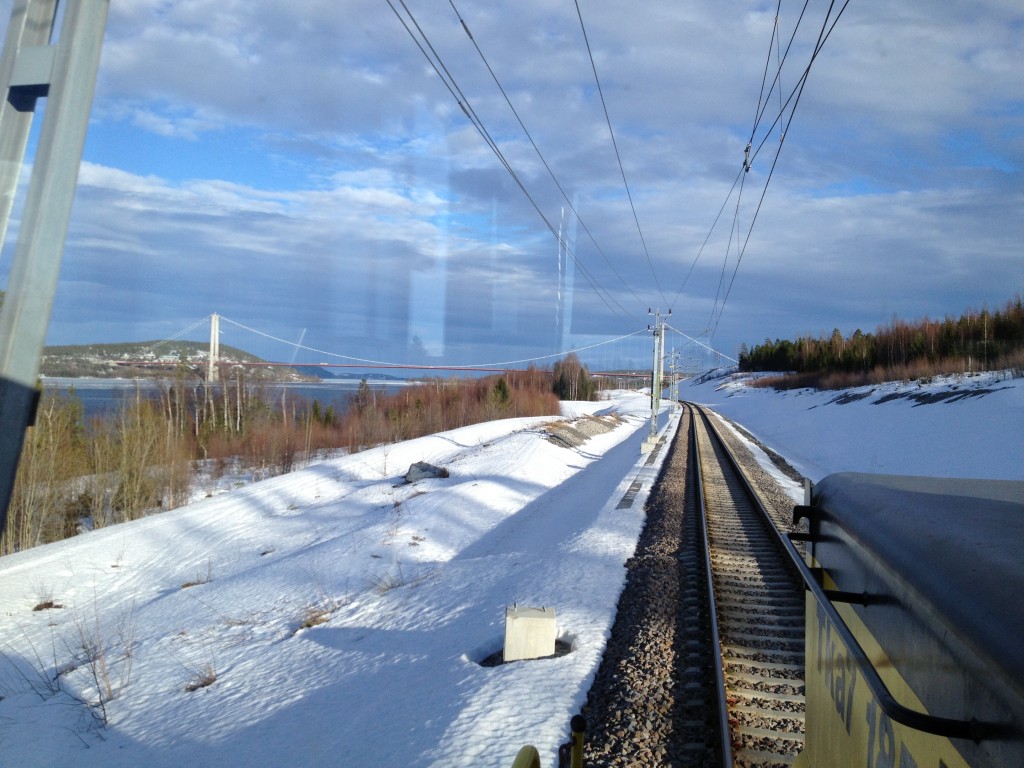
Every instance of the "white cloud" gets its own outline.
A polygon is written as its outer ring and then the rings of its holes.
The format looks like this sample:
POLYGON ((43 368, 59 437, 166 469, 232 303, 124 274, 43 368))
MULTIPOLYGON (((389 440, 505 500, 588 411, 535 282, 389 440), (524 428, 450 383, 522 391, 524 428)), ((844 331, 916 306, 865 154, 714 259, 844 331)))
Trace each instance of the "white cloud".
MULTIPOLYGON (((238 304, 286 294, 312 313, 303 294, 324 298, 323 328, 366 327, 369 302, 410 306, 408 281, 446 264, 446 310, 453 336, 472 337, 472 317, 457 310, 502 285, 502 302, 522 307, 516 321, 526 337, 551 315, 554 238, 384 2, 311 0, 289 5, 270 0, 121 0, 112 4, 90 134, 113 146, 133 129, 135 151, 85 163, 69 255, 99 270, 107 253, 140 252, 134 271, 108 274, 109 290, 121 295, 132 281, 179 261, 198 296, 233 273, 238 304), (217 164, 240 135, 247 151, 217 164)), ((868 322, 873 311, 958 312, 968 305, 1002 301, 1020 289, 1007 260, 1023 239, 1014 176, 1024 163, 1024 89, 1015 64, 1024 58, 1024 11, 1012 0, 920 5, 863 0, 850 4, 812 69, 719 329, 726 347, 764 338, 756 324, 769 315, 782 333, 868 322)), ((624 168, 657 277, 669 301, 677 294, 738 172, 754 120, 774 19, 775 3, 665 2, 581 7, 624 168)), ((574 5, 522 2, 457 5, 526 126, 605 255, 579 226, 575 246, 581 265, 636 318, 621 319, 577 276, 577 326, 629 331, 646 324, 646 306, 662 304, 626 196, 574 5)), ((556 223, 566 205, 449 5, 410 0, 409 6, 450 72, 544 215, 556 223)), ((715 234, 688 279, 682 298, 702 323, 736 260, 735 242, 726 250, 736 200, 729 198, 715 234)), ((812 0, 782 76, 783 93, 795 87, 829 3, 812 0)), ((745 236, 778 142, 775 131, 746 177, 737 230, 745 236)), ((779 18, 783 47, 799 12, 794 5, 779 18)), ((779 106, 773 91, 755 140, 759 143, 779 106)), ((492 327, 482 324, 477 341, 487 345, 492 327)), ((130 318, 144 323, 141 305, 130 318)))

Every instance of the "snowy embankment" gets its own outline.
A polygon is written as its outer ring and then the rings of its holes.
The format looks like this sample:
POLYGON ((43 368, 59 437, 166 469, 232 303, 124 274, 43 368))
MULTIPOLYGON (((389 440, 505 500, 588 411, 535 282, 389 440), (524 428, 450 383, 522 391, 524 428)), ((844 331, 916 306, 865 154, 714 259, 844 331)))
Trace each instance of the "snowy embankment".
POLYGON ((507 420, 469 427, 324 462, 162 514, 0 559, 0 651, 0 737, 3 765, 170 766, 509 765, 521 744, 535 743, 549 766, 586 694, 610 628, 625 569, 643 522, 643 503, 658 470, 640 457, 648 398, 621 392, 613 401, 570 405, 573 416, 589 412, 619 415, 616 427, 573 448, 549 439, 544 418, 507 420), (514 604, 555 607, 559 636, 573 651, 559 657, 487 668, 478 663, 502 647, 505 606, 514 604), (447 468, 451 476, 405 484, 401 476, 417 460, 447 468), (636 478, 645 482, 629 509, 615 507, 636 478))
MULTIPOLYGON (((480 425, 326 461, 170 512, 0 559, 0 764, 26 766, 74 765, 78 768, 220 766, 510 766, 519 746, 533 742, 550 768, 596 671, 643 518, 643 505, 659 465, 646 466, 640 454, 648 399, 620 392, 612 401, 575 405, 575 413, 618 413, 622 424, 575 447, 548 439, 547 419, 520 419, 480 425), (555 608, 559 635, 573 650, 559 657, 486 668, 477 663, 502 647, 505 607, 514 603, 555 608), (404 484, 401 477, 416 460, 447 468, 451 476, 404 484), (617 508, 627 489, 639 478, 643 487, 629 508, 617 508)), ((988 375, 836 392, 776 392, 745 387, 736 377, 719 377, 681 387, 681 398, 707 404, 736 421, 814 480, 840 470, 1024 480, 1024 380, 988 375)))
POLYGON ((746 386, 747 378, 737 374, 711 375, 680 387, 680 398, 705 404, 743 426, 768 447, 785 456, 796 469, 814 481, 838 471, 988 479, 1024 480, 1024 378, 1010 378, 1006 371, 971 375, 937 377, 927 382, 897 382, 839 391, 797 390, 782 392, 746 386))

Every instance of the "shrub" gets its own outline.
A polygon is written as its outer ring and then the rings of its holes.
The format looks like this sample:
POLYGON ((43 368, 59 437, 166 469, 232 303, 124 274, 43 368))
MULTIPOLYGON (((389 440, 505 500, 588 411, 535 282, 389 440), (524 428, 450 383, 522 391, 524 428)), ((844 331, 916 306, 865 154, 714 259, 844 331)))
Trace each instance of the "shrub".
POLYGON ((76 489, 72 480, 81 475, 85 465, 85 442, 82 424, 82 406, 78 398, 46 394, 37 412, 35 425, 27 429, 8 512, 7 528, 0 539, 0 553, 4 554, 62 539, 74 534, 77 529, 76 489))
MULTIPOLYGON (((187 382, 183 375, 165 385, 156 398, 146 398, 139 390, 114 413, 83 424, 83 409, 78 397, 44 396, 35 427, 27 433, 8 516, 8 526, 0 542, 0 553, 8 553, 74 535, 81 526, 101 527, 138 518, 153 511, 173 508, 186 502, 191 495, 195 460, 211 460, 215 466, 238 461, 266 476, 288 472, 320 450, 343 448, 354 451, 498 418, 559 414, 559 402, 552 390, 552 374, 532 367, 526 371, 475 379, 437 379, 388 395, 373 391, 364 379, 342 419, 329 407, 287 400, 283 390, 280 403, 271 404, 263 385, 247 386, 240 375, 217 386, 187 382)), ((573 370, 577 398, 592 394, 586 369, 573 370)))
POLYGON ((212 664, 206 663, 203 668, 195 671, 191 679, 183 689, 187 692, 193 692, 212 685, 218 678, 217 674, 212 664))

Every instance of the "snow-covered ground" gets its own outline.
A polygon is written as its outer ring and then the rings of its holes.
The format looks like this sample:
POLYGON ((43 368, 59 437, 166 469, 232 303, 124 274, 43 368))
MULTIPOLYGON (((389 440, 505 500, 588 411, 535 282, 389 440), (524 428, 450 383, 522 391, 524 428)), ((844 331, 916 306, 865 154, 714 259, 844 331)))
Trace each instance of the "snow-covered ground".
POLYGON ((785 456, 800 472, 814 481, 838 471, 949 477, 1024 480, 1024 379, 1011 379, 1006 372, 938 377, 928 382, 890 383, 840 391, 818 391, 807 389, 782 392, 746 386, 743 375, 707 376, 703 381, 681 388, 681 398, 705 404, 743 426, 769 447, 785 456))
MULTIPOLYGON (((618 392, 611 401, 567 405, 567 415, 618 413, 623 424, 572 449, 546 439, 544 418, 493 422, 326 461, 149 518, 0 559, 0 765, 93 768, 120 766, 510 766, 520 745, 534 743, 550 768, 596 670, 643 518, 643 505, 662 458, 648 467, 639 450, 647 431, 645 396, 618 392), (486 667, 478 663, 502 647, 505 607, 514 604, 555 608, 559 637, 573 649, 561 657, 486 667), (445 467, 451 476, 404 484, 401 475, 417 460, 445 467), (643 487, 630 508, 617 507, 634 479, 643 487)), ((987 377, 846 393, 781 393, 748 389, 730 377, 682 387, 681 397, 714 405, 815 480, 838 469, 1024 479, 1024 381, 987 377), (932 395, 924 406, 910 395, 932 395)), ((677 422, 664 416, 662 430, 670 436, 677 422)))

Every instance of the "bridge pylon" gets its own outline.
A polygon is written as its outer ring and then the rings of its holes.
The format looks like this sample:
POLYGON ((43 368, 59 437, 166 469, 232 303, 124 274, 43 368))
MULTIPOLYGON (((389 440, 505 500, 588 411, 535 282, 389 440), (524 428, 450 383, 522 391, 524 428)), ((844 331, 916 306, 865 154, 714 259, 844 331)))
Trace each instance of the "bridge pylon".
POLYGON ((219 314, 213 313, 210 318, 211 322, 210 340, 208 358, 207 381, 212 382, 217 381, 219 377, 219 367, 218 365, 220 356, 219 347, 219 340, 220 336, 219 325, 219 314))

